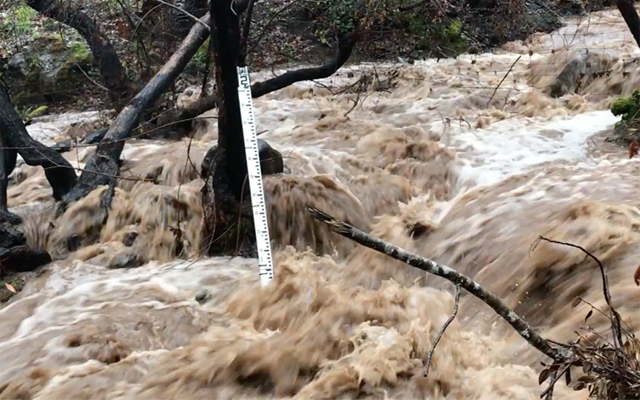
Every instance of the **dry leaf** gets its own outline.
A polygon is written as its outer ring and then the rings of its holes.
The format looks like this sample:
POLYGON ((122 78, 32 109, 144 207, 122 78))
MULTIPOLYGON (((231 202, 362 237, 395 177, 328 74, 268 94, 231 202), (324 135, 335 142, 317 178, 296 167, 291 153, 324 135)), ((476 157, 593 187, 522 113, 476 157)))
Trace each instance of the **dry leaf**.
POLYGON ((585 324, 586 324, 588 319, 592 316, 593 312, 593 310, 590 310, 587 314, 585 318, 585 324))
POLYGON ((581 303, 581 299, 578 297, 577 297, 572 301, 571 305, 573 309, 574 308, 578 306, 581 303))
POLYGON ((584 382, 579 381, 573 386, 573 390, 578 391, 584 389, 586 385, 584 382))
POLYGON ((543 370, 542 370, 539 376, 539 385, 540 385, 547 380, 550 375, 551 371, 550 369, 545 369, 543 370))
POLYGON ((634 274, 634 281, 638 287, 639 285, 640 287, 640 265, 636 270, 634 274))
POLYGON ((5 282, 5 286, 7 290, 15 294, 17 293, 16 289, 10 284, 5 282))

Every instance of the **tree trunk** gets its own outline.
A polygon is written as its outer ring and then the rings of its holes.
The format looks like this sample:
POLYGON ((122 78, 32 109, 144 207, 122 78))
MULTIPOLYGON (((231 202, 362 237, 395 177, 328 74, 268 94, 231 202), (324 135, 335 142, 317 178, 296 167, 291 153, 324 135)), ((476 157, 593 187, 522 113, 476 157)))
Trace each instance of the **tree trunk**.
POLYGON ((55 0, 26 0, 26 4, 43 15, 76 29, 83 37, 90 47, 95 61, 98 65, 103 83, 108 90, 110 99, 115 104, 117 111, 124 105, 123 100, 127 100, 130 96, 131 86, 119 58, 107 36, 101 32, 98 25, 87 15, 81 11, 57 4, 55 0))
MULTIPOLYGON (((329 77, 339 70, 346 62, 351 55, 360 35, 358 31, 345 35, 339 39, 338 48, 336 55, 334 59, 321 66, 290 71, 280 76, 256 83, 252 85, 252 97, 257 98, 286 87, 300 81, 321 79, 329 77)), ((174 135, 167 136, 182 137, 188 133, 191 128, 191 120, 199 115, 216 107, 217 103, 217 94, 206 96, 191 104, 187 107, 179 110, 164 121, 185 121, 171 128, 180 130, 174 135)), ((241 53, 239 56, 244 57, 241 53)))
POLYGON ((7 206, 7 196, 8 178, 15 167, 17 159, 17 154, 16 150, 10 148, 10 147, 4 138, 4 130, 0 125, 0 222, 7 222, 11 224, 17 224, 21 222, 19 217, 9 212, 7 206))
MULTIPOLYGON (((178 49, 161 69, 119 114, 98 146, 96 152, 89 160, 77 184, 65 197, 57 211, 58 215, 63 212, 68 204, 83 197, 98 187, 104 185, 111 185, 119 173, 119 159, 130 131, 135 127, 142 113, 162 95, 181 73, 208 36, 208 29, 197 22, 178 49)), ((209 13, 201 19, 205 24, 209 24, 209 13)))
POLYGON ((238 254, 246 256, 256 256, 255 237, 247 176, 242 121, 239 102, 237 70, 240 53, 240 25, 238 16, 231 7, 232 0, 210 0, 210 12, 214 18, 212 35, 217 87, 218 121, 218 145, 215 159, 212 165, 213 174, 209 177, 202 191, 206 214, 203 235, 202 251, 208 254, 238 254))
POLYGON ((633 0, 617 0, 616 5, 624 19, 638 46, 640 46, 640 18, 635 8, 633 0))
MULTIPOLYGON (((46 146, 30 137, 20 117, 15 110, 4 87, 0 84, 0 133, 5 147, 15 148, 28 165, 44 167, 46 177, 53 189, 53 196, 57 201, 67 194, 76 183, 77 178, 73 167, 54 149, 46 146)), ((12 153, 5 150, 3 154, 4 174, 8 176, 16 162, 7 162, 5 156, 11 161, 12 153)), ((6 186, 2 185, 2 199, 6 202, 6 186)))

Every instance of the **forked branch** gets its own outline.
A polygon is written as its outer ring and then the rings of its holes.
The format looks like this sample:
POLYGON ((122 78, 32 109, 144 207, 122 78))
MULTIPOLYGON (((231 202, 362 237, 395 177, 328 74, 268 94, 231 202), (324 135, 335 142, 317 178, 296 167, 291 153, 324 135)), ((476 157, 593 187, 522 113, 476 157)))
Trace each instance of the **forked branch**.
POLYGON ((401 248, 385 242, 368 234, 313 207, 309 207, 308 210, 314 218, 328 225, 331 230, 364 246, 406 263, 414 267, 446 279, 455 285, 463 288, 488 305, 501 317, 507 321, 527 342, 544 354, 558 362, 564 361, 567 357, 557 349, 550 346, 549 342, 537 334, 532 327, 519 316, 511 310, 496 296, 483 288, 470 278, 449 267, 411 253, 401 248))

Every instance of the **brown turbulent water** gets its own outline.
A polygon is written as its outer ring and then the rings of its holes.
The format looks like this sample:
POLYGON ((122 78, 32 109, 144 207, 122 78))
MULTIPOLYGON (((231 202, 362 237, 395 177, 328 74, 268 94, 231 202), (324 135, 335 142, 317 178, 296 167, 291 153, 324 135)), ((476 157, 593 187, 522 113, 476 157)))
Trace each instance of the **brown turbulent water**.
MULTIPOLYGON (((397 85, 389 90, 371 91, 362 106, 347 114, 354 102, 313 84, 299 84, 255 101, 261 135, 285 155, 286 175, 265 178, 276 260, 275 280, 268 288, 259 288, 257 261, 237 258, 196 258, 202 217, 199 190, 203 183, 194 169, 216 137, 215 119, 200 123, 188 155, 188 142, 130 141, 125 150, 125 177, 154 177, 158 184, 122 180, 105 225, 99 190, 69 209, 60 220, 52 220, 49 186, 40 170, 23 165, 13 174, 17 183, 10 188, 10 204, 25 220, 24 228, 31 244, 49 250, 57 260, 0 311, 0 399, 139 399, 317 398, 538 399, 541 391, 536 381, 541 357, 478 300, 463 294, 459 315, 437 347, 428 379, 422 377, 423 363, 436 335, 453 309, 452 285, 341 239, 310 220, 304 209, 311 204, 397 245, 451 266, 471 276, 498 295, 547 337, 571 341, 584 324, 587 307, 570 308, 571 300, 580 295, 597 306, 604 306, 598 269, 578 251, 546 244, 530 249, 538 235, 576 243, 594 252, 607 266, 614 304, 637 333, 640 292, 632 280, 640 258, 640 161, 603 141, 602 134, 617 121, 606 109, 613 95, 630 93, 640 78, 631 62, 637 50, 617 12, 607 11, 574 21, 552 35, 539 35, 490 54, 398 66, 376 66, 383 73, 398 68, 397 85), (589 58, 612 72, 582 85, 580 94, 551 99, 546 88, 576 50, 589 47, 589 58), (210 291, 212 299, 202 306, 193 299, 202 288, 210 291), (112 269, 134 258, 146 263, 136 269, 112 269), (499 91, 493 90, 521 54, 499 91), (177 241, 176 227, 184 233, 177 241)), ((30 125, 31 134, 43 140, 56 139, 72 115, 30 125)), ((324 83, 346 86, 371 66, 363 65, 346 69, 324 83)), ((80 148, 65 155, 81 169, 93 149, 80 148)), ((586 394, 558 386, 556 398, 584 399, 586 394)), ((603 332, 607 322, 594 316, 589 323, 603 332)), ((72 118, 91 121, 96 115, 83 114, 72 118)))

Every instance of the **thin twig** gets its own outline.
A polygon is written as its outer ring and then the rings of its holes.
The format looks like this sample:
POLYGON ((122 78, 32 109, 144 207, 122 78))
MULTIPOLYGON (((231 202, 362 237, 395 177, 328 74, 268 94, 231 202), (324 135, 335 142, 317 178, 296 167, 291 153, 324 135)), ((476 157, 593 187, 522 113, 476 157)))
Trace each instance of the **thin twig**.
POLYGON ((490 104, 501 85, 503 83, 510 73, 519 60, 521 59, 522 55, 520 55, 511 66, 494 90, 490 98, 487 103, 488 108, 490 104))
POLYGON ((426 361, 424 376, 426 378, 428 375, 433 354, 437 346, 448 326, 452 323, 456 316, 458 312, 461 290, 461 286, 456 286, 455 300, 454 304, 454 308, 452 314, 449 318, 445 323, 439 332, 431 348, 426 361))
POLYGON ((615 309, 612 304, 607 275, 605 272, 604 266, 600 260, 591 253, 581 246, 565 242, 550 239, 540 236, 538 241, 542 240, 550 243, 562 245, 575 248, 580 250, 595 261, 598 265, 601 273, 603 285, 603 291, 605 300, 611 311, 611 326, 614 340, 614 344, 617 347, 622 347, 621 320, 620 316, 615 309))
POLYGON ((313 207, 306 208, 313 217, 329 226, 331 230, 364 246, 406 263, 411 266, 441 277, 466 290, 481 300, 493 309, 496 313, 510 324, 517 332, 522 337, 530 344, 541 352, 557 362, 563 362, 567 360, 567 355, 552 347, 547 341, 537 334, 531 326, 502 302, 497 296, 483 288, 479 284, 468 277, 447 266, 411 253, 406 250, 383 241, 368 234, 313 207))

